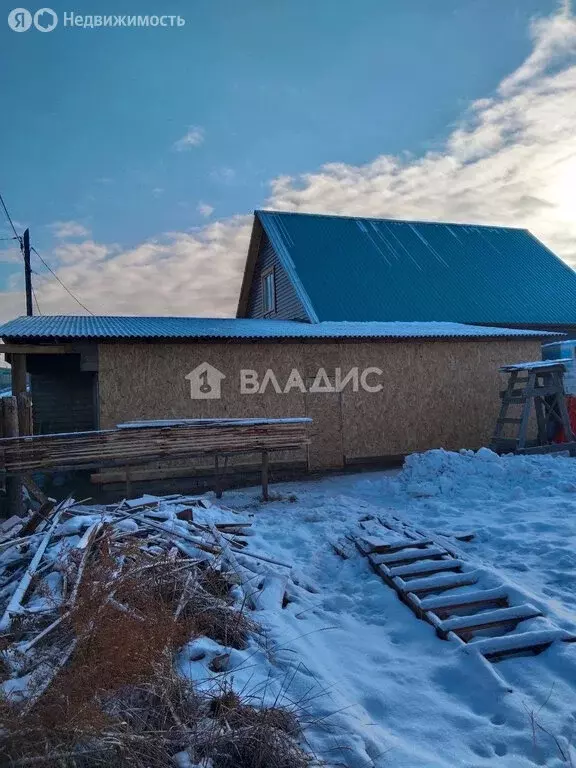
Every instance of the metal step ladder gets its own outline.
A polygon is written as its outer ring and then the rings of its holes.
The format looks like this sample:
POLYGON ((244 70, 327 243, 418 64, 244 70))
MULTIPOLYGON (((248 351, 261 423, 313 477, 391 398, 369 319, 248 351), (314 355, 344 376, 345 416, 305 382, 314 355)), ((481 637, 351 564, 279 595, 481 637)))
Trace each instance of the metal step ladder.
POLYGON ((499 371, 509 374, 508 387, 500 393, 501 405, 490 448, 499 453, 513 452, 520 454, 550 453, 560 451, 569 451, 571 455, 576 455, 576 439, 571 428, 566 402, 563 377, 565 372, 565 365, 560 361, 542 361, 503 366, 499 371), (537 436, 536 440, 528 438, 532 408, 536 418, 537 436), (564 443, 552 442, 560 426, 564 436, 564 443), (515 436, 505 436, 508 425, 515 436))

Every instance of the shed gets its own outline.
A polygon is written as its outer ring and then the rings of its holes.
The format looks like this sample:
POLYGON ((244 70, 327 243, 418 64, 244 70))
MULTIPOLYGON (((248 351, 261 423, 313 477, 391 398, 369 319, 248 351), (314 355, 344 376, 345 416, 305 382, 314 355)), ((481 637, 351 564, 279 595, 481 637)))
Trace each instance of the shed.
POLYGON ((308 416, 313 419, 311 446, 295 461, 309 469, 336 469, 350 465, 382 463, 414 451, 440 447, 449 449, 476 448, 489 442, 497 411, 502 383, 498 369, 501 365, 540 358, 541 331, 494 328, 445 322, 300 322, 292 320, 147 317, 48 316, 18 318, 0 327, 8 354, 25 354, 31 383, 36 431, 46 433, 110 427, 125 421, 184 418, 243 417, 247 418, 308 416))

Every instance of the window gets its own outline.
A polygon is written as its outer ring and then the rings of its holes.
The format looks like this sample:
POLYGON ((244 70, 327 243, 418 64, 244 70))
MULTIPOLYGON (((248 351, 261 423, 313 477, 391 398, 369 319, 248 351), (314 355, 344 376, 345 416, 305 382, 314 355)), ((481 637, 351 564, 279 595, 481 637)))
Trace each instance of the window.
POLYGON ((274 270, 266 271, 262 276, 263 309, 263 313, 269 313, 275 311, 275 279, 274 270))

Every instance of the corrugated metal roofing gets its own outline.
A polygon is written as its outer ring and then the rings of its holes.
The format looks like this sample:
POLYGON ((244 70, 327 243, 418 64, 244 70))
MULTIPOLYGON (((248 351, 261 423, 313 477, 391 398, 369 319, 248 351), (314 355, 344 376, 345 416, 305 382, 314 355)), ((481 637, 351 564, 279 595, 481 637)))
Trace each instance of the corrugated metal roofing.
POLYGON ((53 342, 74 340, 171 339, 277 339, 287 338, 300 339, 375 338, 443 338, 542 337, 550 334, 538 331, 470 326, 455 323, 365 322, 323 322, 315 324, 284 320, 217 318, 169 317, 71 316, 24 316, 13 320, 0 327, 0 336, 6 341, 48 341, 53 342))
POLYGON ((466 323, 576 325, 576 273, 526 230, 486 226, 406 221, 263 211, 256 211, 257 215, 297 289, 306 295, 316 317, 321 320, 374 321, 435 321, 439 319, 466 323))

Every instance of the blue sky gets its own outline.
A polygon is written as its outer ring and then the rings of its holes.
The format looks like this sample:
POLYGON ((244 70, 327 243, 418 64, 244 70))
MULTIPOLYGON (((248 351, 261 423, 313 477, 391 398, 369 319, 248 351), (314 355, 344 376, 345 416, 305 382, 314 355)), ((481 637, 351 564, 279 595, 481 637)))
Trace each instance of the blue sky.
MULTIPOLYGON (((61 20, 54 32, 13 33, 4 20, 0 26, 0 84, 4 109, 0 127, 0 188, 17 223, 30 226, 37 249, 64 271, 85 260, 101 264, 148 243, 164 243, 168 233, 181 233, 179 243, 198 230, 200 239, 212 237, 211 222, 228 222, 233 215, 246 214, 270 199, 271 182, 287 175, 295 178, 293 193, 308 185, 307 177, 329 162, 363 168, 382 156, 413 160, 443 150, 474 101, 492 96, 503 81, 529 58, 534 49, 533 19, 552 17, 558 4, 544 0, 357 0, 354 4, 332 0, 208 0, 130 3, 120 0, 104 10, 100 3, 52 4, 61 20), (186 19, 185 27, 90 29, 62 28, 62 13, 71 10, 79 14, 176 14, 186 19), (76 222, 76 234, 67 233, 54 222, 76 222), (192 143, 181 142, 188 133, 192 143)), ((0 290, 10 294, 18 289, 19 264, 0 250, 0 290)), ((57 296, 49 302, 50 311, 59 311, 57 296)), ((83 296, 88 302, 91 290, 84 280, 83 296)), ((210 258, 198 255, 192 269, 210 258)), ((62 296, 62 312, 71 310, 62 296)), ((133 277, 125 266, 126 281, 133 277)))

